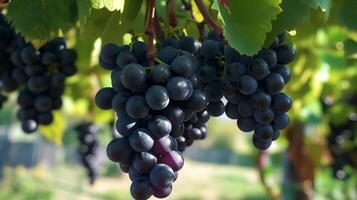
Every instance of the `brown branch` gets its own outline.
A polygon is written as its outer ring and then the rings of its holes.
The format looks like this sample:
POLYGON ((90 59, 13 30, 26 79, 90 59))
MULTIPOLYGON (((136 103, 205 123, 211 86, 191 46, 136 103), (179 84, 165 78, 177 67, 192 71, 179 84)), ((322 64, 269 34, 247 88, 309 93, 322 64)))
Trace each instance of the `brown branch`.
POLYGON ((279 196, 267 182, 266 179, 264 171, 264 169, 266 166, 266 162, 268 155, 269 154, 265 151, 260 151, 257 157, 256 164, 261 182, 266 190, 270 198, 270 199, 274 200, 278 200, 279 199, 278 195, 279 196))
MULTIPOLYGON (((206 38, 205 26, 205 22, 204 21, 200 23, 197 23, 197 28, 199 32, 199 39, 201 42, 205 40, 206 38)), ((192 4, 189 2, 184 1, 186 0, 181 0, 183 5, 184 5, 185 10, 189 11, 191 15, 191 18, 194 20, 195 19, 193 10, 192 9, 192 4)))
POLYGON ((9 0, 0 0, 0 12, 7 7, 7 6, 9 2, 9 0))
POLYGON ((176 0, 167 0, 167 13, 169 24, 170 26, 175 27, 176 27, 177 23, 176 16, 176 0))
POLYGON ((156 12, 154 24, 155 28, 155 34, 158 40, 160 41, 164 39, 165 35, 161 28, 160 19, 160 18, 157 14, 156 12))
POLYGON ((287 148, 288 154, 288 162, 291 164, 293 172, 295 175, 293 181, 300 186, 295 193, 296 199, 307 200, 312 199, 312 187, 314 182, 315 176, 315 169, 316 167, 310 152, 304 141, 304 125, 297 123, 291 125, 286 131, 285 135, 289 143, 288 150, 287 148))
POLYGON ((155 17, 156 13, 155 0, 147 0, 146 3, 146 13, 147 19, 145 33, 147 35, 148 41, 148 48, 147 57, 150 61, 151 64, 153 64, 153 59, 156 55, 156 49, 154 44, 155 26, 155 17))
POLYGON ((202 1, 203 0, 194 0, 199 10, 204 18, 205 22, 209 25, 214 32, 220 36, 224 35, 223 34, 223 30, 222 27, 219 26, 212 17, 202 1))

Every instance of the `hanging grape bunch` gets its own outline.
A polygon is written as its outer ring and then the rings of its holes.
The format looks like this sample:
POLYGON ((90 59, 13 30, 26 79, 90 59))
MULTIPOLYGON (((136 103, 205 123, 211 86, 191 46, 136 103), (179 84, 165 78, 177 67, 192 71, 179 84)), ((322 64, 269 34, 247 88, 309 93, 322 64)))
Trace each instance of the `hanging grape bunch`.
MULTIPOLYGON (((22 39, 18 37, 10 26, 5 20, 3 15, 0 12, 0 90, 7 93, 15 91, 19 85, 19 84, 23 83, 23 80, 16 80, 13 78, 22 72, 22 71, 12 64, 10 59, 13 52, 20 46, 25 43, 22 39)), ((3 99, 4 102, 4 98, 3 99)))
MULTIPOLYGON (((357 147, 353 144, 356 139, 357 121, 357 116, 356 112, 351 112, 347 113, 347 119, 342 122, 338 122, 330 120, 329 124, 330 128, 330 133, 328 137, 328 147, 332 157, 331 163, 333 176, 338 179, 345 180, 351 176, 350 170, 346 170, 347 165, 353 168, 357 168, 356 158, 357 147)), ((327 96, 322 99, 322 103, 324 112, 328 112, 332 110, 334 106, 340 106, 341 103, 355 108, 357 107, 356 105, 357 95, 352 95, 351 97, 338 102, 327 96)))
MULTIPOLYGON (((52 111, 61 108, 62 104, 62 98, 65 88, 65 80, 76 73, 75 63, 77 56, 75 50, 67 48, 64 38, 57 38, 50 41, 37 50, 31 43, 26 43, 23 37, 16 35, 14 31, 5 20, 2 14, 0 16, 0 46, 1 44, 0 57, 1 68, 0 71, 0 90, 6 92, 12 92, 19 89, 19 93, 17 101, 20 107, 17 113, 18 120, 21 120, 22 128, 25 133, 31 133, 37 130, 39 125, 49 125, 53 120, 53 116, 52 111)), ((5 101, 6 97, 2 95, 1 102, 5 101)))
POLYGON ((97 139, 97 135, 100 130, 100 128, 92 123, 81 123, 75 127, 75 131, 76 130, 79 143, 80 143, 78 151, 80 156, 80 160, 82 164, 86 169, 90 184, 93 184, 96 179, 98 172, 98 150, 99 143, 97 139))
POLYGON ((104 88, 99 91, 96 96, 96 104, 103 109, 112 109, 117 112, 118 118, 116 125, 117 130, 122 137, 117 138, 110 142, 107 148, 108 157, 115 162, 119 162, 123 171, 128 173, 133 182, 131 186, 131 194, 136 199, 146 199, 153 195, 159 198, 167 197, 171 193, 172 183, 176 180, 178 171, 183 167, 184 161, 181 152, 194 141, 205 137, 206 132, 203 128, 209 117, 205 110, 208 104, 208 99, 200 87, 197 79, 194 74, 197 69, 197 62, 193 55, 198 49, 198 42, 191 37, 183 37, 178 41, 171 38, 162 42, 155 64, 151 68, 148 64, 150 60, 146 58, 148 46, 142 42, 135 42, 130 46, 123 46, 119 47, 113 44, 109 44, 103 47, 100 57, 101 64, 105 69, 112 70, 112 87, 104 88))
POLYGON ((289 96, 282 91, 285 85, 289 82, 291 75, 289 68, 286 65, 292 62, 295 56, 295 49, 288 44, 284 44, 286 40, 286 34, 281 34, 269 48, 261 50, 257 55, 251 56, 241 55, 233 49, 229 47, 225 47, 224 55, 227 67, 224 78, 224 91, 225 97, 228 101, 225 108, 227 116, 232 119, 237 119, 237 124, 239 129, 245 132, 255 131, 252 138, 254 146, 259 149, 264 150, 270 147, 271 143, 279 137, 280 131, 286 128, 289 123, 289 118, 286 113, 291 109, 292 102, 289 96))
MULTIPOLYGON (((286 35, 282 33, 268 49, 262 49, 257 55, 251 56, 241 55, 228 44, 221 35, 223 31, 215 26, 215 32, 210 32, 202 43, 190 36, 186 36, 178 31, 174 36, 168 36, 159 40, 155 48, 153 41, 153 21, 149 17, 146 32, 148 39, 147 43, 134 41, 129 45, 118 46, 114 44, 106 44, 102 49, 99 60, 102 67, 111 71, 112 86, 100 89, 95 98, 98 107, 105 110, 113 109, 118 117, 115 127, 121 136, 111 141, 107 147, 107 155, 113 162, 119 162, 121 169, 128 174, 132 182, 130 190, 132 195, 135 199, 149 199, 152 195, 158 198, 165 198, 172 192, 172 185, 184 163, 182 152, 196 140, 204 139, 207 135, 207 128, 206 124, 211 117, 218 117, 226 112, 227 116, 237 120, 238 127, 243 131, 249 132, 254 130, 253 143, 256 148, 264 150, 270 146, 272 141, 278 138, 280 130, 285 129, 289 121, 288 117, 285 113, 291 108, 291 99, 281 91, 290 78, 290 71, 285 65, 291 62, 295 56, 295 51, 291 46, 284 44, 286 35)), ((149 3, 147 11, 154 6, 149 3)), ((171 18, 170 25, 174 24, 171 18)), ((153 16, 149 12, 147 16, 153 16)))
POLYGON ((25 133, 29 133, 33 132, 37 129, 38 125, 49 125, 53 120, 53 116, 52 111, 61 108, 62 104, 62 96, 65 90, 65 82, 68 77, 74 75, 76 72, 75 62, 77 58, 76 52, 72 49, 67 49, 65 42, 62 38, 58 38, 47 43, 38 50, 35 49, 30 43, 21 48, 17 49, 12 55, 12 61, 18 68, 22 68, 24 72, 22 77, 26 77, 25 86, 19 93, 18 102, 20 109, 17 116, 22 122, 22 127, 25 133))

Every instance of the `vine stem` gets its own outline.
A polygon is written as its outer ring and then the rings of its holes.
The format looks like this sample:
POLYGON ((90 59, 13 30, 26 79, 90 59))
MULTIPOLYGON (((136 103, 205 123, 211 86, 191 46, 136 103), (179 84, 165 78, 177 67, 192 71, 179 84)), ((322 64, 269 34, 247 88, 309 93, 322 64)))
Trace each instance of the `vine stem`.
POLYGON ((205 6, 202 0, 194 0, 199 10, 204 18, 205 21, 211 28, 215 33, 221 36, 223 35, 223 28, 218 25, 210 14, 206 7, 205 6))
POLYGON ((268 153, 265 151, 260 151, 258 155, 256 160, 256 164, 261 182, 267 191, 270 198, 270 199, 274 200, 278 200, 278 194, 276 194, 271 186, 267 183, 264 171, 264 167, 265 168, 268 156, 268 153))
POLYGON ((175 27, 176 27, 177 23, 176 14, 176 0, 167 0, 167 13, 169 24, 170 26, 175 27))
POLYGON ((158 40, 161 41, 163 38, 164 40, 164 34, 161 28, 161 26, 160 21, 161 21, 159 16, 158 16, 156 12, 155 17, 155 24, 154 22, 155 30, 155 34, 158 40))
POLYGON ((146 0, 146 17, 147 17, 145 33, 147 35, 148 41, 148 48, 147 57, 150 61, 150 64, 153 64, 153 59, 156 55, 156 49, 154 44, 155 26, 155 21, 156 11, 155 0, 146 0))
POLYGON ((0 12, 7 7, 7 6, 9 2, 9 0, 0 0, 0 12))
MULTIPOLYGON (((206 38, 205 27, 205 23, 204 21, 202 22, 197 24, 197 27, 199 31, 199 39, 201 42, 205 40, 206 38)), ((183 4, 185 9, 190 12, 192 20, 196 19, 195 18, 192 8, 192 4, 189 2, 184 1, 186 0, 181 0, 182 4, 183 4)))

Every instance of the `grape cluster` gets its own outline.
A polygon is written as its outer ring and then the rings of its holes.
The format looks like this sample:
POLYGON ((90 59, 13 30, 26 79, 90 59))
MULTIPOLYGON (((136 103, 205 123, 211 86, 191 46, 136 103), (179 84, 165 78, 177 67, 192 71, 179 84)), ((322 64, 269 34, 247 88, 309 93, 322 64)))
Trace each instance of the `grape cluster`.
POLYGON ((80 157, 81 162, 84 167, 86 168, 90 183, 93 184, 97 176, 98 172, 98 165, 97 160, 98 150, 99 144, 97 140, 97 134, 100 130, 100 128, 92 123, 81 123, 75 127, 80 145, 78 150, 80 157))
POLYGON ((38 50, 36 50, 30 43, 18 49, 11 55, 11 59, 21 72, 16 75, 17 79, 24 78, 24 83, 25 87, 20 91, 17 101, 20 107, 17 116, 22 122, 22 128, 24 132, 31 133, 35 131, 39 125, 49 125, 53 120, 52 110, 60 109, 62 105, 62 95, 64 94, 66 77, 73 76, 76 72, 75 62, 77 58, 76 50, 71 49, 67 49, 64 39, 58 38, 47 43, 38 50))
POLYGON ((16 74, 18 70, 16 70, 16 66, 12 64, 10 59, 12 52, 16 49, 17 45, 24 43, 24 41, 19 37, 18 37, 10 26, 5 20, 3 15, 0 12, 0 90, 3 92, 11 92, 16 90, 18 86, 17 81, 13 79, 13 74, 16 74))
POLYGON ((113 161, 119 162, 122 170, 128 173, 133 182, 131 186, 131 194, 136 199, 146 199, 153 195, 159 198, 167 197, 171 193, 172 183, 176 180, 177 172, 183 165, 183 157, 181 153, 196 140, 204 139, 207 135, 207 123, 211 116, 218 117, 225 113, 229 118, 236 119, 239 128, 245 132, 254 131, 253 142, 256 147, 263 150, 268 148, 273 140, 278 138, 280 130, 284 129, 288 125, 289 119, 285 113, 291 108, 291 99, 281 91, 290 78, 290 71, 285 65, 291 62, 295 55, 295 50, 284 43, 285 39, 283 34, 278 38, 270 48, 261 50, 257 55, 251 57, 240 54, 226 44, 224 40, 213 33, 209 33, 207 39, 202 44, 191 37, 167 38, 162 41, 158 47, 159 51, 152 67, 146 56, 148 50, 146 44, 142 42, 135 42, 130 45, 118 46, 110 43, 104 46, 100 55, 100 62, 103 68, 111 71, 112 87, 101 88, 96 95, 96 105, 102 109, 113 109, 117 114, 116 129, 122 136, 111 141, 107 148, 108 157, 113 161), (225 105, 224 96, 227 101, 225 105))
MULTIPOLYGON (((0 90, 6 92, 12 92, 19 89, 19 93, 17 101, 20 107, 17 113, 17 117, 21 122, 23 131, 27 133, 31 133, 37 130, 38 125, 49 125, 53 120, 52 110, 60 109, 62 102, 62 98, 65 88, 65 82, 66 78, 75 74, 76 72, 75 62, 77 58, 76 50, 68 49, 63 38, 57 38, 50 41, 45 44, 38 50, 30 43, 26 43, 23 37, 16 35, 14 31, 4 19, 3 15, 0 15, 0 90)), ((1 102, 5 99, 2 96, 1 102)))
MULTIPOLYGON (((331 121, 329 124, 330 128, 330 133, 328 137, 328 147, 330 151, 331 155, 333 159, 331 166, 333 170, 333 176, 338 179, 344 180, 350 176, 350 172, 344 168, 347 166, 357 168, 357 162, 356 164, 357 154, 356 156, 357 149, 357 145, 353 144, 356 140, 357 124, 357 114, 354 112, 350 112, 346 121, 342 123, 337 124, 331 121)), ((322 102, 323 107, 325 112, 333 107, 337 103, 333 101, 329 97, 325 97, 322 102)), ((356 107, 357 96, 350 99, 352 101, 343 102, 349 105, 356 107)))
POLYGON ((286 65, 293 61, 295 54, 295 49, 284 43, 286 39, 286 35, 282 33, 269 48, 263 49, 253 56, 249 56, 241 55, 230 47, 226 46, 224 52, 227 67, 224 77, 224 94, 228 102, 225 107, 225 112, 228 117, 232 119, 237 119, 237 125, 239 129, 245 132, 255 131, 252 138, 254 146, 260 150, 264 150, 270 147, 271 143, 279 137, 280 133, 279 131, 286 128, 289 122, 289 118, 287 114, 292 105, 290 97, 281 91, 289 81, 291 75, 289 69, 286 65))
POLYGON ((132 182, 130 192, 135 199, 147 199, 153 195, 158 198, 165 198, 172 192, 172 183, 176 180, 178 172, 183 166, 184 162, 183 156, 180 151, 184 150, 186 146, 191 145, 194 139, 204 138, 205 132, 193 137, 193 131, 202 126, 198 121, 206 123, 201 116, 207 114, 205 110, 208 104, 208 100, 204 92, 200 89, 198 80, 195 74, 197 67, 197 62, 193 54, 198 51, 199 45, 192 37, 183 37, 178 41, 170 37, 162 42, 160 47, 155 66, 148 67, 149 62, 147 58, 147 45, 142 42, 135 42, 130 46, 119 46, 110 43, 103 47, 100 57, 100 62, 104 69, 111 70, 112 87, 102 88, 97 94, 95 99, 98 107, 102 109, 112 109, 119 115, 115 126, 121 136, 113 140, 108 144, 107 151, 108 157, 115 162, 119 162, 122 170, 128 173, 132 182))

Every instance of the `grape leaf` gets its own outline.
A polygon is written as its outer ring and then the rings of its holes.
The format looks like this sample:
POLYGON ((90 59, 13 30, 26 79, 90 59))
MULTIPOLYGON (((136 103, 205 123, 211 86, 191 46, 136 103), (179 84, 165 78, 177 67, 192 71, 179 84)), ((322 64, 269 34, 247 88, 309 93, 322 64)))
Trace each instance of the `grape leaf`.
POLYGON ((355 0, 345 0, 338 13, 338 17, 341 24, 342 24, 348 28, 355 31, 357 30, 357 25, 356 21, 357 17, 357 1, 355 0))
POLYGON ((142 4, 143 0, 131 0, 129 1, 125 1, 124 8, 122 15, 122 19, 125 20, 131 21, 135 19, 140 11, 142 4))
POLYGON ((91 5, 91 1, 89 0, 76 0, 78 12, 78 20, 82 26, 85 22, 87 16, 88 17, 90 14, 91 5))
POLYGON ((105 8, 109 10, 110 11, 118 10, 122 10, 124 5, 124 0, 91 0, 92 4, 92 7, 96 9, 100 9, 105 8))
POLYGON ((7 19, 12 21, 12 25, 17 28, 15 29, 18 31, 28 39, 33 39, 46 40, 53 36, 57 36, 59 31, 59 30, 66 31, 76 23, 77 19, 77 9, 75 0, 32 0, 30 4, 27 0, 12 0, 8 7, 7 19))
POLYGON ((308 5, 312 8, 316 9, 320 8, 323 12, 329 13, 329 12, 331 8, 331 4, 332 4, 331 0, 300 0, 307 5, 308 5))
POLYGON ((269 46, 274 40, 276 36, 288 30, 292 30, 296 25, 310 18, 310 6, 300 0, 284 0, 281 5, 281 8, 284 10, 278 15, 277 19, 272 22, 273 27, 271 32, 267 34, 267 38, 265 44, 265 46, 269 46))
POLYGON ((258 52, 261 48, 266 38, 266 34, 271 31, 272 27, 271 21, 276 19, 277 15, 282 11, 279 5, 282 0, 254 0, 248 1, 242 0, 228 1, 227 7, 223 7, 217 0, 215 0, 213 8, 218 10, 224 27, 224 37, 228 40, 229 44, 243 54, 252 55, 258 52))

